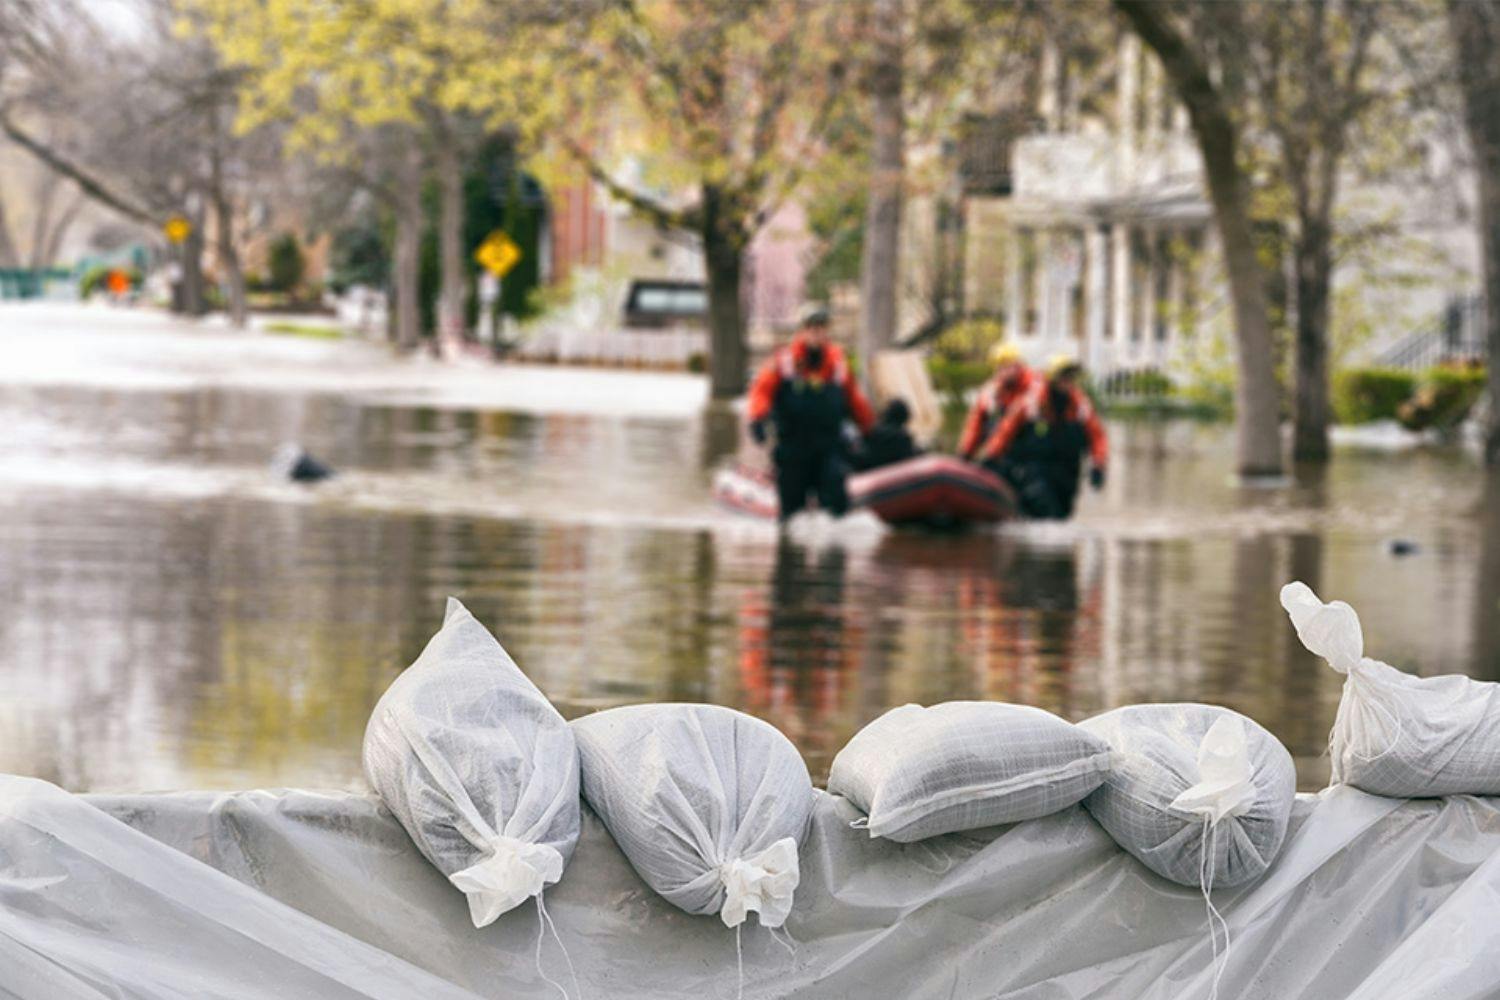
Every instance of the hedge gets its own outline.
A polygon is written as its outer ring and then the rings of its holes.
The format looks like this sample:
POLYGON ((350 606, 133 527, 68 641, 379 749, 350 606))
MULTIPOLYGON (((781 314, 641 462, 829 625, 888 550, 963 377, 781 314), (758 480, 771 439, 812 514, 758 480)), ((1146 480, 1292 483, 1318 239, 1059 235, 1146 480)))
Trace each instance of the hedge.
POLYGON ((1331 402, 1335 421, 1345 424, 1356 424, 1395 419, 1401 405, 1411 397, 1416 388, 1418 380, 1415 373, 1401 369, 1381 368, 1354 368, 1337 372, 1333 378, 1331 402))

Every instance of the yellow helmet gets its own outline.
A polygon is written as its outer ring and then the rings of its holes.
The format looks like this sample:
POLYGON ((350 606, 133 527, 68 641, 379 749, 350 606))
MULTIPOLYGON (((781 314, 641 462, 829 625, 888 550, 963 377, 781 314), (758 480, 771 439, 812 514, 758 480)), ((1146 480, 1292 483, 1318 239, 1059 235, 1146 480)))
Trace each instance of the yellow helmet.
POLYGON ((1047 373, 1049 377, 1055 377, 1069 370, 1076 370, 1081 368, 1081 364, 1076 356, 1066 353, 1058 353, 1048 360, 1047 373))
POLYGON ((1021 351, 1015 344, 1007 341, 998 341, 989 352, 990 363, 996 367, 1007 364, 1021 363, 1024 359, 1021 351))

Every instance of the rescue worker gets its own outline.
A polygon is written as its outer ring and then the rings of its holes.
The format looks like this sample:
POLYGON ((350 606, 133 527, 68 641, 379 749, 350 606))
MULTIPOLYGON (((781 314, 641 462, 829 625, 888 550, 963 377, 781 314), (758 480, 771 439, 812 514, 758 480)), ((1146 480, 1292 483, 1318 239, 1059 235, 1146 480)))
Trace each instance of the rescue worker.
POLYGON ((909 459, 919 455, 920 451, 907 427, 910 419, 910 410, 904 399, 892 399, 884 408, 874 427, 865 437, 861 446, 852 457, 854 467, 862 472, 909 459))
POLYGON ((999 342, 991 349, 990 360, 995 368, 994 374, 980 389, 966 419, 958 447, 959 458, 971 459, 978 448, 992 436, 1008 408, 1018 399, 1024 396, 1038 381, 1037 375, 1025 364, 1021 352, 1013 343, 999 342))
POLYGON ((1049 364, 1047 380, 1038 383, 1010 409, 979 453, 979 460, 1010 481, 1017 491, 1024 512, 1035 518, 1069 518, 1075 505, 1083 456, 1090 457, 1090 484, 1097 490, 1104 486, 1108 461, 1107 438, 1093 405, 1079 382, 1083 368, 1072 356, 1059 355, 1049 364))
POLYGON ((875 422, 872 408, 850 373, 841 349, 829 340, 829 317, 826 311, 815 310, 806 315, 791 343, 778 349, 759 371, 750 389, 747 414, 751 436, 757 443, 766 444, 769 427, 774 426, 776 438, 771 457, 775 466, 780 518, 784 522, 805 506, 809 495, 815 495, 821 508, 838 517, 849 509, 845 480, 848 470, 844 426, 850 420, 865 434, 875 422))

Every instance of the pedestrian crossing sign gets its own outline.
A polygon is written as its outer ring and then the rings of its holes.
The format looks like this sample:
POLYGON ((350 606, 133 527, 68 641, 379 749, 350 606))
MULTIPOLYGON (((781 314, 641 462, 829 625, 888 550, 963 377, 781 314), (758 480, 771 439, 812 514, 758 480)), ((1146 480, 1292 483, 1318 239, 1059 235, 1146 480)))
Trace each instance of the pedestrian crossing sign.
POLYGON ((475 251, 474 260, 498 278, 502 278, 522 259, 522 250, 503 230, 496 230, 487 237, 475 251))

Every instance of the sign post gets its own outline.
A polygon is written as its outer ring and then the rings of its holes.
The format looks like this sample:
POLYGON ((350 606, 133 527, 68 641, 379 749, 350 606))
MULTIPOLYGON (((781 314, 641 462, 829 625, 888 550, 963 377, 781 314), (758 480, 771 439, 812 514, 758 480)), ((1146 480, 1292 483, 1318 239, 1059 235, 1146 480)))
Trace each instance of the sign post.
POLYGON ((495 325, 496 307, 501 295, 503 278, 522 258, 523 254, 518 245, 502 230, 495 230, 487 236, 474 253, 474 258, 487 272, 480 276, 478 289, 480 304, 478 335, 481 342, 491 344, 497 352, 500 346, 495 325))
POLYGON ((502 281, 491 272, 487 271, 479 275, 478 290, 480 306, 477 334, 481 343, 491 344, 495 339, 494 307, 499 298, 502 281))
POLYGON ((172 260, 169 268, 168 277, 173 310, 180 312, 187 308, 186 293, 183 284, 183 262, 184 250, 182 245, 192 233, 192 223, 181 214, 174 214, 164 221, 161 227, 161 231, 172 248, 172 260))

